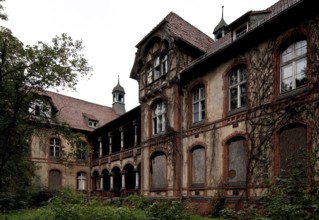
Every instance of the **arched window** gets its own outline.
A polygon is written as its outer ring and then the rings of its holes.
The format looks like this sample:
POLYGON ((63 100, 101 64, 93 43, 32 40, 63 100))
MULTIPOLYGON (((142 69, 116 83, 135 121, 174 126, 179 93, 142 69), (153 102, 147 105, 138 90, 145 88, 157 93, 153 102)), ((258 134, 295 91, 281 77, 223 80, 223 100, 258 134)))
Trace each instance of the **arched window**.
POLYGON ((201 85, 200 85, 193 90, 192 95, 192 103, 193 109, 192 107, 193 112, 193 116, 192 119, 193 123, 197 123, 203 121, 205 118, 205 87, 201 85))
POLYGON ((86 173, 84 172, 79 172, 77 175, 77 190, 85 190, 86 188, 86 173))
POLYGON ((190 151, 191 155, 191 187, 196 188, 205 186, 205 149, 201 146, 196 146, 190 151))
POLYGON ((296 161, 301 162, 305 162, 304 154, 307 148, 307 130, 305 126, 301 124, 291 124, 284 127, 278 132, 279 138, 279 171, 278 175, 285 176, 289 176, 292 169, 296 161))
POLYGON ((247 160, 248 158, 247 153, 246 139, 240 136, 239 137, 235 137, 228 141, 227 150, 227 184, 230 186, 245 186, 246 184, 247 172, 247 160))
POLYGON ((166 127, 165 118, 166 111, 164 103, 161 101, 157 102, 156 102, 152 109, 152 131, 153 135, 158 134, 164 132, 166 127))
POLYGON ((152 155, 150 163, 151 181, 151 185, 152 189, 162 189, 166 188, 166 155, 162 152, 157 152, 152 155))
POLYGON ((58 189, 61 185, 61 172, 58 170, 52 170, 50 171, 49 172, 49 189, 58 189))
POLYGON ((157 38, 156 38, 147 48, 146 61, 146 67, 145 71, 146 71, 147 84, 149 84, 158 79, 162 76, 168 73, 168 68, 169 70, 168 63, 168 57, 167 50, 168 46, 166 41, 161 41, 161 39, 157 38))
POLYGON ((55 160, 60 158, 60 140, 57 138, 50 138, 50 158, 51 160, 55 160))
POLYGON ((307 79, 306 74, 307 60, 306 56, 307 52, 307 40, 300 40, 302 41, 295 42, 287 47, 287 49, 281 53, 281 57, 280 64, 281 68, 280 79, 280 89, 281 93, 287 92, 298 88, 302 86, 306 85, 307 79))
POLYGON ((233 110, 239 108, 240 108, 246 105, 247 96, 246 85, 246 68, 242 66, 234 69, 230 72, 228 77, 229 81, 229 110, 233 110))

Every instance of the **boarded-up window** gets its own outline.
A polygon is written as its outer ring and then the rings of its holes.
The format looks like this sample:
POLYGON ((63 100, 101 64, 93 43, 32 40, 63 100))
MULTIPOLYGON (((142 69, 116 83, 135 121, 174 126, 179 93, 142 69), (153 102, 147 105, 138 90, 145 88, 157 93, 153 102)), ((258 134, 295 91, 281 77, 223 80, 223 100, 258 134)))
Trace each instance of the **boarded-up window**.
POLYGON ((292 164, 296 164, 296 161, 300 162, 304 160, 303 157, 303 152, 306 148, 307 143, 306 136, 306 128, 303 126, 296 124, 294 125, 290 125, 285 127, 281 130, 279 135, 280 135, 279 141, 280 147, 279 146, 280 162, 279 164, 280 168, 280 172, 279 170, 280 175, 289 175, 290 170, 292 164))
POLYGON ((202 147, 198 146, 191 151, 192 163, 192 187, 204 187, 205 181, 205 149, 202 147))
POLYGON ((49 189, 58 189, 60 187, 61 181, 61 172, 57 170, 51 170, 49 173, 49 189))
POLYGON ((246 184, 247 170, 247 148, 245 143, 245 139, 241 137, 238 137, 233 139, 229 142, 228 149, 228 184, 232 186, 245 186, 246 184))
POLYGON ((151 159, 151 173, 152 187, 153 189, 166 188, 166 157, 164 153, 159 152, 155 154, 154 154, 151 159))

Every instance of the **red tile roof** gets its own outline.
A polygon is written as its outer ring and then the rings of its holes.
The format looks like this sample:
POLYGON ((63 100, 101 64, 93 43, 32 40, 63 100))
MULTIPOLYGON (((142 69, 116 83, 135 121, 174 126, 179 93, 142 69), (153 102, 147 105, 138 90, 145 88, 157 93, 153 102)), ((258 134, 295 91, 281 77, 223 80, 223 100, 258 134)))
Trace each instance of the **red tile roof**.
POLYGON ((208 52, 207 51, 210 47, 214 41, 213 39, 186 21, 174 13, 172 12, 166 16, 164 20, 168 21, 167 22, 168 29, 173 36, 176 36, 204 52, 208 52))
POLYGON ((170 12, 164 19, 145 36, 136 46, 137 47, 140 45, 153 34, 156 30, 162 26, 162 25, 167 24, 167 30, 170 32, 171 36, 175 36, 198 49, 202 51, 203 52, 207 52, 208 48, 211 46, 214 41, 213 39, 192 25, 173 12, 170 12))
POLYGON ((56 114, 57 119, 60 121, 66 122, 71 128, 89 131, 95 130, 92 128, 88 127, 88 119, 98 121, 99 127, 109 122, 118 117, 114 110, 110 107, 92 103, 82 100, 49 91, 44 91, 43 94, 51 98, 51 100, 58 111, 56 114))

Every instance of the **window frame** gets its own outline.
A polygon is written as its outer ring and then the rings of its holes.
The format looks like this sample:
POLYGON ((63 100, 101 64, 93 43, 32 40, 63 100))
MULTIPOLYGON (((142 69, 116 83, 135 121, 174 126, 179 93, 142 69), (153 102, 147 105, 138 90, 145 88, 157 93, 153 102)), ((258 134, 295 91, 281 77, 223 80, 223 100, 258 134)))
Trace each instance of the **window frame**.
POLYGON ((88 120, 88 127, 93 128, 97 128, 98 126, 98 121, 97 120, 89 119, 88 120))
POLYGON ((150 57, 147 61, 147 62, 145 66, 145 71, 146 85, 148 85, 156 81, 169 72, 169 65, 168 61, 169 57, 168 52, 168 43, 165 41, 160 41, 156 43, 149 48, 148 54, 150 57))
MULTIPOLYGON (((224 163, 225 165, 224 176, 224 180, 228 188, 245 188, 247 184, 247 166, 249 158, 249 154, 247 138, 246 137, 241 135, 239 135, 229 138, 225 145, 225 149, 226 153, 225 152, 226 158, 226 159, 224 163), (246 177, 245 181, 230 181, 230 179, 235 178, 237 174, 236 172, 235 175, 235 176, 231 178, 230 177, 231 173, 229 172, 231 171, 230 168, 229 163, 230 165, 230 148, 229 150, 231 143, 239 142, 237 141, 243 141, 243 146, 242 146, 245 151, 244 153, 243 151, 245 158, 245 163, 241 171, 244 171, 246 176, 246 177)), ((232 147, 237 147, 236 145, 232 147)))
POLYGON ((157 135, 165 132, 166 130, 166 107, 164 102, 162 101, 157 101, 152 107, 151 111, 152 117, 152 135, 157 135))
POLYGON ((190 160, 189 167, 190 173, 189 180, 189 184, 190 188, 204 188, 206 184, 206 158, 206 148, 202 145, 197 145, 193 147, 192 147, 189 152, 189 162, 190 160), (197 150, 202 150, 204 155, 203 154, 204 159, 202 160, 203 164, 203 182, 201 183, 195 183, 193 182, 194 168, 194 151, 196 151, 197 150))
POLYGON ((308 43, 306 39, 301 39, 297 41, 294 41, 286 47, 285 48, 284 50, 280 52, 280 60, 279 87, 279 94, 283 94, 295 91, 296 90, 305 87, 307 84, 307 68, 308 62, 307 58, 308 48, 308 43), (290 78, 291 78, 291 87, 283 92, 283 83, 285 79, 290 78), (284 75, 283 68, 288 67, 291 66, 290 75, 291 76, 283 78, 283 73, 284 75), (298 62, 303 61, 303 65, 305 70, 303 74, 302 74, 302 72, 298 73, 297 71, 298 67, 298 62), (305 81, 302 85, 298 86, 297 87, 297 83, 298 75, 302 75, 301 74, 303 75, 303 80, 305 81), (301 47, 297 47, 298 43, 302 43, 301 44, 301 47), (298 54, 298 51, 300 52, 302 53, 298 54), (289 52, 290 54, 291 57, 289 57, 289 52))
POLYGON ((245 65, 241 65, 235 67, 230 70, 227 76, 228 84, 228 111, 236 111, 236 109, 238 109, 245 108, 247 105, 247 99, 248 101, 247 94, 247 69, 245 65), (237 92, 236 96, 237 104, 236 102, 236 107, 232 107, 232 93, 231 91, 232 89, 237 92), (231 83, 231 77, 233 73, 236 73, 236 78, 237 82, 232 84, 231 83), (241 80, 241 76, 240 74, 243 70, 244 72, 244 78, 245 79, 241 80), (244 85, 245 91, 245 92, 243 95, 241 88, 242 85, 244 85), (244 98, 245 102, 243 105, 241 98, 244 98))
MULTIPOLYGON (((289 169, 285 171, 282 170, 283 161, 282 160, 284 156, 286 160, 293 156, 293 157, 297 156, 298 157, 300 155, 294 155, 295 152, 290 151, 291 154, 287 155, 282 155, 282 150, 284 150, 284 147, 281 142, 281 134, 282 136, 284 132, 289 132, 293 129, 303 128, 304 130, 305 146, 300 148, 300 150, 304 151, 307 153, 311 151, 311 147, 309 144, 309 138, 310 132, 311 134, 310 128, 307 124, 300 122, 294 122, 287 124, 279 128, 275 134, 276 135, 275 140, 275 145, 276 147, 274 151, 273 150, 274 156, 273 154, 274 160, 274 172, 274 176, 282 176, 286 177, 287 176, 287 172, 291 172, 290 171, 289 169)), ((307 161, 305 161, 306 171, 307 176, 309 171, 309 166, 307 169, 307 161)), ((302 161, 302 158, 295 158, 295 160, 302 161)), ((285 165, 289 165, 289 161, 285 161, 285 165)))
POLYGON ((86 178, 87 174, 84 172, 82 171, 78 173, 77 176, 77 189, 78 191, 82 191, 86 190, 86 178))
POLYGON ((77 144, 77 160, 82 161, 86 160, 86 148, 87 146, 85 142, 81 141, 77 144))
POLYGON ((30 104, 29 109, 29 113, 35 117, 41 117, 48 118, 52 118, 52 107, 50 103, 42 99, 34 99, 30 104))
POLYGON ((167 159, 167 155, 164 152, 160 151, 156 151, 155 153, 154 151, 149 159, 149 163, 150 169, 149 169, 150 187, 150 191, 165 191, 167 187, 168 181, 167 159), (162 167, 163 175, 162 177, 164 178, 163 180, 163 184, 160 186, 155 186, 154 183, 154 178, 156 177, 154 173, 153 162, 155 162, 156 158, 155 160, 156 157, 163 157, 164 162, 162 165, 165 167, 162 167))
POLYGON ((56 160, 60 159, 61 155, 61 140, 59 138, 53 137, 51 139, 50 137, 49 144, 49 156, 50 160, 56 160), (51 142, 53 139, 53 143, 51 142), (56 143, 57 142, 59 143, 56 143))
POLYGON ((196 124, 201 123, 205 120, 206 116, 206 97, 205 93, 206 93, 204 85, 198 85, 193 89, 191 94, 192 96, 192 124, 196 124), (195 106, 198 105, 198 111, 195 110, 195 106), (198 94, 198 98, 194 97, 197 95, 195 94, 198 94), (197 119, 198 117, 198 120, 194 120, 197 119))

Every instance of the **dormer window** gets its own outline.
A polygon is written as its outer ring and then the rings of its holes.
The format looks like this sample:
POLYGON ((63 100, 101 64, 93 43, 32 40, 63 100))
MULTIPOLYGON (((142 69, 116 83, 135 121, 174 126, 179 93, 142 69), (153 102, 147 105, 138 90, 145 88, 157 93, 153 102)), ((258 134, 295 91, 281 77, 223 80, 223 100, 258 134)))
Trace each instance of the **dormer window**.
POLYGON ((29 113, 33 115, 38 117, 42 117, 51 118, 52 114, 52 109, 50 105, 42 100, 33 100, 35 101, 31 102, 29 109, 29 113))
POLYGON ((247 33, 248 29, 248 24, 245 24, 239 27, 239 28, 235 30, 234 36, 234 40, 240 37, 246 33, 247 33))
POLYGON ((98 125, 98 121, 90 119, 88 121, 88 126, 91 128, 96 128, 98 125))

